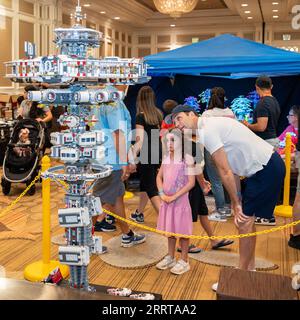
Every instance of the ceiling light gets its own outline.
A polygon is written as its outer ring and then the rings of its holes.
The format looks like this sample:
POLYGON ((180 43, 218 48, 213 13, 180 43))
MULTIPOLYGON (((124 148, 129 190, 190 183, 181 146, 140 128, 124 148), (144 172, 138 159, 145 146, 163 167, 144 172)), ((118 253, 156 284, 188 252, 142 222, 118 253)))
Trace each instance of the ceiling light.
POLYGON ((182 14, 192 12, 190 11, 194 10, 198 2, 198 0, 153 0, 154 4, 158 11, 164 14, 167 14, 174 18, 179 18, 182 14))
POLYGON ((277 15, 273 15, 273 19, 274 17, 275 19, 280 17, 277 15))
POLYGON ((249 19, 253 19, 253 17, 249 16, 250 17, 246 17, 249 19))
POLYGON ((272 5, 278 5, 280 3, 276 2, 272 2, 272 5))
POLYGON ((120 20, 120 17, 114 17, 115 20, 120 20))
POLYGON ((243 7, 247 7, 249 5, 245 3, 240 5, 243 7))
POLYGON ((82 6, 86 7, 90 7, 92 5, 90 4, 85 4, 82 6))
POLYGON ((273 9, 272 12, 278 12, 280 10, 276 9, 273 9))
POLYGON ((176 27, 176 25, 175 24, 171 24, 170 27, 176 27))
POLYGON ((101 14, 106 14, 106 12, 104 11, 100 11, 101 14))
POLYGON ((252 12, 248 10, 249 11, 244 11, 244 13, 248 14, 252 12))

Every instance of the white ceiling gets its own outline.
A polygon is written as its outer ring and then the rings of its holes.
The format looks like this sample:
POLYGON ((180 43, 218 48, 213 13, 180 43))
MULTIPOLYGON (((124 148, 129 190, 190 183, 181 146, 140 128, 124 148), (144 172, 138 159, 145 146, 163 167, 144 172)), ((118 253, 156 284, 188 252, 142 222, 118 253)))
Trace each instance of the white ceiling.
MULTIPOLYGON (((180 18, 176 20, 176 24, 188 26, 216 24, 230 24, 234 23, 241 24, 255 24, 264 22, 268 23, 273 22, 286 22, 291 21, 291 8, 300 1, 296 0, 203 0, 199 0, 197 7, 193 12, 184 15, 180 18), (249 4, 243 8, 242 4, 249 4), (271 4, 276 1, 278 5, 271 4), (278 12, 273 12, 273 10, 278 10, 278 12), (275 19, 273 16, 279 16, 275 19)), ((83 7, 83 11, 87 13, 88 17, 93 17, 93 20, 98 20, 101 22, 109 20, 114 21, 114 17, 120 17, 119 23, 123 23, 133 28, 154 27, 166 27, 175 20, 156 11, 153 0, 80 0, 83 7), (83 4, 90 4, 90 7, 84 7, 83 4), (105 11, 105 14, 101 14, 100 11, 105 11)), ((64 12, 68 14, 74 11, 78 0, 63 0, 63 4, 64 12)))

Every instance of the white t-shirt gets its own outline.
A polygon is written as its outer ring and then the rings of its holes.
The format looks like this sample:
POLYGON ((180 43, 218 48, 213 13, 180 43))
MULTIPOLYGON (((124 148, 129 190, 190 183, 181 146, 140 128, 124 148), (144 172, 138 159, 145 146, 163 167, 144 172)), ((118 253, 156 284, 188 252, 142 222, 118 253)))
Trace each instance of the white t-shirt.
POLYGON ((204 118, 200 117, 198 121, 198 140, 207 150, 211 155, 220 148, 223 147, 227 155, 228 161, 233 173, 240 176, 249 177, 262 169, 267 164, 271 157, 273 152, 273 148, 271 145, 260 138, 254 133, 242 124, 235 120, 228 118, 225 122, 223 117, 210 117, 204 118))
POLYGON ((219 108, 214 108, 212 109, 206 110, 202 115, 202 117, 226 117, 235 118, 234 114, 232 110, 228 108, 223 109, 219 108))

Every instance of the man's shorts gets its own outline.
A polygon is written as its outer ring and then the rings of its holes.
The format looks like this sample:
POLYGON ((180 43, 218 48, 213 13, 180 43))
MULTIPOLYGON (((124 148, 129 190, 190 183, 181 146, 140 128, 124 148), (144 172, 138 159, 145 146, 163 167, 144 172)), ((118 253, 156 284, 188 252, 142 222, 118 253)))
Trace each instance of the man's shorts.
POLYGON ((106 204, 115 205, 117 198, 121 196, 124 196, 125 192, 125 188, 124 184, 121 179, 122 175, 122 170, 116 170, 118 171, 113 171, 110 176, 106 177, 107 178, 97 180, 94 186, 93 191, 93 195, 100 198, 102 204, 106 204))
POLYGON ((285 175, 285 166, 283 161, 278 153, 274 151, 269 161, 260 171, 248 178, 244 179, 244 189, 242 193, 242 205, 243 213, 248 216, 254 216, 269 219, 273 217, 273 212, 279 198, 285 175))

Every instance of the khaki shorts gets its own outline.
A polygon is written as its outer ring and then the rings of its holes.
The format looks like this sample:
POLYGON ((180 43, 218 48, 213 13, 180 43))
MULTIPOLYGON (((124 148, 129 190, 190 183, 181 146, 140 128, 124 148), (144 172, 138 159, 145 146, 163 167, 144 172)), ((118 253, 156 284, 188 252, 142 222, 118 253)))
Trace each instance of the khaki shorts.
POLYGON ((122 170, 116 170, 118 171, 113 171, 111 175, 103 179, 101 179, 97 180, 94 186, 93 191, 93 195, 96 197, 100 197, 101 203, 104 204, 109 204, 113 206, 114 206, 116 202, 118 197, 123 196, 125 193, 125 186, 121 179, 122 175, 122 170))

